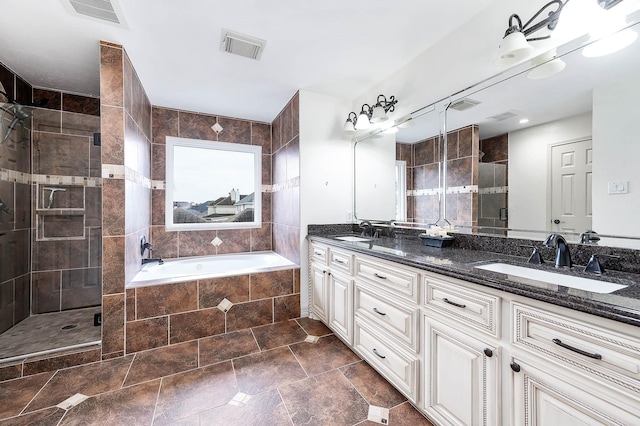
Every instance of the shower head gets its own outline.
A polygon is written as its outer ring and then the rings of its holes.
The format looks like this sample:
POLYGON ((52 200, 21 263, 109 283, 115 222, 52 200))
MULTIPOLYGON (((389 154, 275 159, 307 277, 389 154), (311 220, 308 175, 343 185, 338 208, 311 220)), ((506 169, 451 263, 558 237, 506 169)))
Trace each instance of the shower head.
POLYGON ((11 133, 16 127, 19 124, 23 124, 23 121, 31 116, 32 112, 29 107, 40 107, 48 103, 48 99, 44 98, 34 103, 22 104, 5 92, 0 89, 0 94, 6 98, 8 106, 3 106, 0 108, 4 111, 2 115, 2 125, 4 122, 4 115, 8 112, 13 115, 13 119, 8 126, 3 138, 1 139, 3 144, 9 137, 11 133))

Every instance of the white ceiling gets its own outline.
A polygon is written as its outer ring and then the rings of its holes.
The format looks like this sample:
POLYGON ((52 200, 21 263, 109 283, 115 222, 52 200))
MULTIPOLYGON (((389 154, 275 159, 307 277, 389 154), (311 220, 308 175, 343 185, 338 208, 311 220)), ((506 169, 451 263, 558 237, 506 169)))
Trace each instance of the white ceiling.
POLYGON ((198 0, 119 0, 128 29, 70 14, 63 5, 64 0, 3 0, 0 10, 0 61, 35 86, 97 96, 99 91, 98 41, 103 40, 123 45, 131 59, 152 104, 161 106, 268 122, 272 121, 298 89, 304 89, 352 100, 399 69, 496 0, 421 1, 415 0, 305 0, 230 0, 226 1, 198 0), (260 62, 219 51, 222 27, 266 40, 266 46, 260 62))

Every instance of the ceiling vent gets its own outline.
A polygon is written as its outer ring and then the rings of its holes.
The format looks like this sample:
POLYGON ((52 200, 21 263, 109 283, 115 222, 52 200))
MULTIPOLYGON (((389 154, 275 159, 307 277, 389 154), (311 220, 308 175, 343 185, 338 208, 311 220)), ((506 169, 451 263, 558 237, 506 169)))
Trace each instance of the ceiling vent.
POLYGON ((517 116, 521 114, 520 112, 515 110, 511 110, 506 112, 489 117, 487 118, 490 120, 499 121, 503 121, 517 116))
POLYGON ((481 103, 478 101, 476 101, 469 98, 464 98, 462 99, 457 101, 453 103, 449 106, 449 109, 453 109, 458 111, 462 111, 467 110, 474 107, 481 103))
POLYGON ((86 17, 106 22, 120 26, 126 26, 123 16, 122 10, 116 0, 61 0, 66 9, 73 15, 86 17))
POLYGON ((230 53, 257 60, 260 60, 266 41, 264 40, 249 36, 225 29, 222 30, 221 45, 221 50, 230 53))

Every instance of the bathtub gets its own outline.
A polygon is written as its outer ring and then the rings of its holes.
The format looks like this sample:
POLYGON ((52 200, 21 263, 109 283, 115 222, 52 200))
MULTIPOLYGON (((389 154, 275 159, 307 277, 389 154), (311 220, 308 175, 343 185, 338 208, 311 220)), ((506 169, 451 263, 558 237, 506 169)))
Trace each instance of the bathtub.
POLYGON ((210 278, 259 273, 299 267, 296 264, 274 252, 257 252, 253 253, 230 254, 199 257, 193 257, 165 260, 163 264, 151 263, 144 265, 126 288, 132 288, 162 284, 168 284, 210 278))

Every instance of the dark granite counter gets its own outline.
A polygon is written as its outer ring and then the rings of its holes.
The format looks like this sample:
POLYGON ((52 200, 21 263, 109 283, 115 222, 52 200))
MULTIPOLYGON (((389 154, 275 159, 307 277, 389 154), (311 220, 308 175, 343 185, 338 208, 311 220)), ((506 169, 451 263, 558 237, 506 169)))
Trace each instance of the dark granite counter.
POLYGON ((526 257, 497 253, 481 250, 471 250, 455 246, 442 248, 426 247, 416 235, 407 235, 383 236, 367 242, 353 242, 337 240, 336 236, 354 235, 352 228, 337 226, 339 227, 323 227, 321 231, 312 229, 307 237, 311 240, 428 271, 471 282, 484 286, 599 316, 633 325, 640 326, 640 275, 621 271, 607 270, 602 276, 584 272, 584 266, 576 266, 572 268, 555 268, 553 262, 540 265, 528 264, 526 257), (505 274, 478 269, 477 266, 494 262, 498 262, 524 266, 535 269, 626 285, 627 287, 611 293, 598 293, 530 280, 517 280, 505 274))

